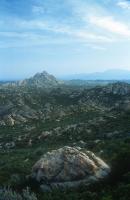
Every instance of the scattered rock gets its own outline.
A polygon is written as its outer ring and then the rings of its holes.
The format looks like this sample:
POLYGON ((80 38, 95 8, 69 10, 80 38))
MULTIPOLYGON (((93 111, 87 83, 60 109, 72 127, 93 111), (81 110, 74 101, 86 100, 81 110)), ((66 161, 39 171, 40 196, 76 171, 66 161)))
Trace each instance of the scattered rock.
POLYGON ((14 126, 15 124, 15 120, 11 117, 13 116, 8 115, 4 117, 5 123, 9 126, 14 126))
POLYGON ((15 146, 15 142, 10 142, 5 144, 5 148, 10 149, 14 148, 15 146))
POLYGON ((52 134, 52 131, 43 131, 41 135, 37 137, 39 138, 37 139, 45 139, 52 134))
POLYGON ((32 146, 32 139, 29 139, 28 144, 28 146, 32 146))
POLYGON ((116 131, 112 132, 106 133, 106 137, 108 138, 112 138, 117 137, 121 134, 120 133, 119 131, 116 131))
POLYGON ((0 122, 0 126, 5 126, 6 125, 4 121, 2 119, 0 122))

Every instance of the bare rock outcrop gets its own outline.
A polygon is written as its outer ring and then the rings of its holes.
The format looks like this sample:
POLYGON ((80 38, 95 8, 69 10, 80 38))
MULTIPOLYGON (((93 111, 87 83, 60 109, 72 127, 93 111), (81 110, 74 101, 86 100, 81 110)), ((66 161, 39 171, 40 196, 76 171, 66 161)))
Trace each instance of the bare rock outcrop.
POLYGON ((42 189, 45 190, 49 190, 53 188, 64 188, 77 187, 81 185, 87 185, 106 177, 109 173, 110 172, 110 168, 104 161, 99 158, 93 153, 89 151, 83 152, 82 149, 80 151, 78 148, 70 147, 65 146, 65 147, 46 153, 33 167, 31 177, 41 184, 42 189))
POLYGON ((11 117, 13 116, 8 115, 4 117, 4 120, 8 126, 14 126, 15 124, 15 120, 11 117))

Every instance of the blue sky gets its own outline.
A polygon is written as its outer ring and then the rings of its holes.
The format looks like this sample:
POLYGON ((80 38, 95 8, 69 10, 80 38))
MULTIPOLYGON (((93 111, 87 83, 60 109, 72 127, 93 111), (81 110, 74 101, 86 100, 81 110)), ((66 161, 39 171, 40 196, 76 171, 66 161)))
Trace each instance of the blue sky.
POLYGON ((55 75, 82 73, 87 73, 119 68, 126 69, 130 69, 130 1, 124 0, 0 0, 0 80, 5 79, 21 79, 32 75, 38 72, 45 70, 55 75))

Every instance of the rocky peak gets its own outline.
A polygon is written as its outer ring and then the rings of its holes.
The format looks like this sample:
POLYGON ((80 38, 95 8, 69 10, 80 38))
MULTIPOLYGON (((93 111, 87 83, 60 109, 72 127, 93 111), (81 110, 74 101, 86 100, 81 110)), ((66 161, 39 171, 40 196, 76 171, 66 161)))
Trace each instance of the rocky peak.
POLYGON ((51 75, 45 71, 41 72, 43 73, 38 73, 36 74, 32 77, 21 82, 20 85, 22 85, 27 86, 25 85, 40 87, 46 87, 44 88, 49 87, 51 87, 59 85, 61 82, 58 80, 52 75, 51 75))
POLYGON ((47 78, 51 77, 56 78, 52 75, 51 75, 45 71, 41 72, 43 73, 37 73, 33 76, 34 80, 36 78, 40 79, 38 78, 47 78))

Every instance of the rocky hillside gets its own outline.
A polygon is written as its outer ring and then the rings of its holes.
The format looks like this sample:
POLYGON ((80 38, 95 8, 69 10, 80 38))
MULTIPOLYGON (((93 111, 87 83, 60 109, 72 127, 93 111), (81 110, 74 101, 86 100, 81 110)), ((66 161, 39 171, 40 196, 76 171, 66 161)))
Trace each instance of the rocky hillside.
MULTIPOLYGON (((130 147, 130 84, 119 82, 92 87, 87 87, 59 84, 49 88, 36 86, 37 78, 39 83, 43 76, 36 75, 32 85, 26 82, 14 86, 5 84, 0 87, 0 155, 1 159, 0 164, 0 185, 11 185, 12 188, 22 189, 28 186, 35 190, 38 186, 38 194, 40 200, 45 199, 61 199, 63 193, 51 193, 47 194, 39 193, 39 188, 50 190, 54 185, 61 184, 62 189, 67 180, 71 186, 83 181, 92 176, 94 180, 100 180, 100 176, 97 179, 97 175, 105 174, 102 170, 102 163, 105 168, 109 177, 111 177, 110 183, 106 182, 101 185, 103 180, 94 182, 91 187, 84 184, 85 189, 70 191, 65 194, 67 200, 72 198, 85 199, 104 200, 104 194, 107 197, 115 195, 115 191, 120 189, 125 197, 129 191, 129 186, 128 186, 130 166, 129 167, 130 147), (108 173, 109 169, 109 165, 112 173, 108 173), (121 188, 121 182, 125 188, 121 188), (108 163, 108 166, 103 163, 108 163), (27 179, 31 176, 32 179, 27 179), (32 166, 33 169, 31 173, 32 166)), ((116 193, 117 197, 109 200, 122 200, 118 197, 119 191, 116 193)))
MULTIPOLYGON (((81 88, 74 89, 68 86, 58 85, 58 87, 47 90, 43 87, 39 88, 35 87, 30 87, 30 84, 36 83, 40 84, 41 80, 44 76, 43 74, 37 75, 33 78, 26 81, 23 84, 27 85, 23 87, 16 86, 18 87, 1 87, 0 92, 1 93, 0 100, 0 126, 8 125, 10 126, 32 122, 33 120, 38 121, 44 122, 47 120, 55 120, 59 121, 70 116, 78 117, 78 115, 87 115, 87 113, 99 113, 102 115, 106 113, 106 110, 109 114, 114 109, 115 111, 120 109, 121 110, 130 109, 130 85, 126 83, 119 83, 109 84, 103 87, 99 86, 92 88, 81 88), (35 81, 38 79, 40 81, 35 81), (37 78, 40 76, 40 79, 37 78)), ((46 79, 50 81, 50 78, 46 79)))

